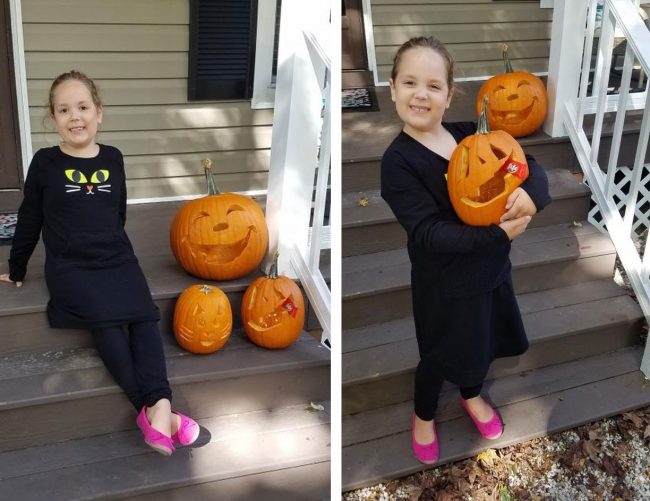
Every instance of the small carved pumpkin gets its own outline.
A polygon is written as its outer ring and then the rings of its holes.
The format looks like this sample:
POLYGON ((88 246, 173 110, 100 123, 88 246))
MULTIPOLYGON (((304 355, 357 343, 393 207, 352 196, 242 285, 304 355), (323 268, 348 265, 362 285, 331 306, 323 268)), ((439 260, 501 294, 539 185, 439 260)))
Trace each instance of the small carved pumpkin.
POLYGON ((485 96, 476 134, 464 138, 457 146, 453 152, 448 165, 448 191, 454 210, 461 220, 467 224, 477 226, 487 226, 491 224, 498 224, 501 217, 505 212, 505 207, 508 196, 528 177, 528 165, 522 148, 512 136, 500 130, 490 132, 486 116, 487 95, 485 96))
POLYGON ((503 43, 502 52, 506 72, 492 77, 483 84, 478 93, 476 106, 478 115, 481 111, 483 96, 487 95, 489 100, 487 114, 491 130, 502 130, 515 137, 527 136, 535 131, 543 124, 547 112, 548 102, 546 90, 542 81, 536 76, 531 73, 523 71, 514 72, 507 54, 508 46, 503 43))
POLYGON ((182 348, 193 353, 202 354, 215 352, 224 346, 230 336, 232 329, 232 312, 230 303, 225 293, 218 288, 205 285, 193 285, 184 290, 177 300, 174 313, 173 326, 176 340, 182 348))
POLYGON ((268 232, 264 215, 259 206, 249 197, 232 193, 220 193, 213 180, 210 160, 203 160, 208 188, 208 195, 186 203, 178 211, 172 223, 170 233, 170 243, 174 256, 181 267, 191 274, 202 278, 216 280, 228 280, 244 276, 257 267, 265 255, 268 243, 268 232))
POLYGON ((274 349, 285 348, 294 343, 300 335, 303 329, 305 312, 303 296, 297 284, 286 276, 278 276, 277 271, 277 253, 268 275, 256 279, 247 289, 242 300, 241 311, 242 322, 246 333, 251 341, 261 347, 274 349))

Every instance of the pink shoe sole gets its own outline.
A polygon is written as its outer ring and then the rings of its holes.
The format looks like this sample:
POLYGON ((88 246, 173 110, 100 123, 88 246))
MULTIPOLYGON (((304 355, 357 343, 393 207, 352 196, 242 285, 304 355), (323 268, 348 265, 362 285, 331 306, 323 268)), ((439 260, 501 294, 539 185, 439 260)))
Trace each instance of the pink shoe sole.
POLYGON ((200 433, 200 426, 192 419, 176 411, 172 411, 172 414, 178 415, 180 418, 180 423, 177 433, 172 434, 171 438, 173 441, 185 446, 190 445, 196 441, 200 433))
POLYGON ((415 414, 412 414, 412 432, 411 436, 412 440, 412 447, 414 454, 419 461, 424 464, 432 464, 438 461, 439 457, 439 444, 435 425, 432 421, 434 436, 435 437, 433 442, 426 444, 421 444, 416 441, 414 432, 415 414))
POLYGON ((151 426, 146 415, 146 406, 144 406, 141 411, 136 420, 136 422, 143 434, 145 443, 157 452, 166 456, 170 456, 175 450, 171 437, 165 435, 151 426))
POLYGON ((503 432, 503 424, 497 412, 493 409, 493 416, 488 422, 481 422, 469 409, 464 399, 460 398, 461 404, 474 423, 479 432, 485 439, 494 440, 500 437, 503 432))

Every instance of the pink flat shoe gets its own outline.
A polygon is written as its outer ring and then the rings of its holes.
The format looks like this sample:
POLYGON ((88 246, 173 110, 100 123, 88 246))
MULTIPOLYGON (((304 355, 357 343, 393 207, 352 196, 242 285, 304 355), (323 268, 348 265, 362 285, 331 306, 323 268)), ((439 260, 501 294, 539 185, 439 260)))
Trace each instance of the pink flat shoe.
POLYGON ((171 438, 173 441, 185 446, 190 445, 196 441, 200 432, 200 427, 194 420, 176 411, 172 411, 172 414, 178 415, 180 418, 180 424, 176 433, 172 434, 171 438))
POLYGON ((144 436, 145 443, 158 452, 166 456, 170 456, 175 450, 171 437, 165 435, 151 426, 146 415, 146 406, 143 407, 136 420, 137 425, 141 430, 144 436))
POLYGON ((479 421, 477 417, 471 412, 463 398, 460 398, 461 404, 472 420, 480 433, 485 439, 492 440, 499 438, 503 432, 503 424, 497 412, 493 409, 493 415, 488 422, 479 421))
POLYGON ((414 454, 419 461, 424 464, 432 464, 439 460, 439 444, 436 430, 435 423, 432 423, 434 435, 434 441, 427 444, 421 444, 416 441, 414 432, 415 414, 412 415, 412 447, 414 454))

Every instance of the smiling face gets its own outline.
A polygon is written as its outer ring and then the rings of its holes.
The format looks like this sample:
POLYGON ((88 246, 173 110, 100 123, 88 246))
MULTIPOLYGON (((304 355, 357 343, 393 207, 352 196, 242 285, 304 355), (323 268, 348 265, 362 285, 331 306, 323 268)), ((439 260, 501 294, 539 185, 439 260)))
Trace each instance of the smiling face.
POLYGON ((253 200, 245 196, 231 193, 224 193, 200 198, 184 205, 177 214, 172 224, 170 234, 170 244, 175 257, 184 269, 192 274, 206 279, 227 280, 246 275, 259 265, 266 252, 268 241, 268 233, 263 212, 253 200))
POLYGON ((450 103, 453 93, 448 84, 448 73, 445 61, 441 55, 433 49, 425 47, 417 47, 406 50, 401 56, 395 79, 390 79, 391 96, 399 116, 404 123, 404 131, 412 136, 417 137, 423 133, 434 132, 441 124, 443 115, 450 103))
POLYGON ((96 154, 96 147, 95 138, 102 119, 102 108, 96 105, 87 86, 79 80, 71 79, 60 83, 53 91, 53 119, 58 133, 63 141, 62 148, 65 152, 81 156, 96 154))

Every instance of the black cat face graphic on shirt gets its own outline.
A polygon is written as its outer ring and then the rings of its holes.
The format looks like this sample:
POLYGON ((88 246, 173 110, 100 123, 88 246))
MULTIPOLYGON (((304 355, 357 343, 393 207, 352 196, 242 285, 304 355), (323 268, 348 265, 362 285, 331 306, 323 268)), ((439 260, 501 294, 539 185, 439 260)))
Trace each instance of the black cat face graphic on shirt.
POLYGON ((64 171, 68 180, 76 184, 72 185, 68 184, 65 185, 67 193, 78 192, 82 192, 82 185, 85 185, 86 190, 85 195, 93 195, 97 194, 92 190, 95 189, 99 192, 111 192, 111 184, 104 184, 108 181, 110 173, 107 169, 101 169, 93 172, 89 180, 81 171, 74 169, 68 169, 64 171))

